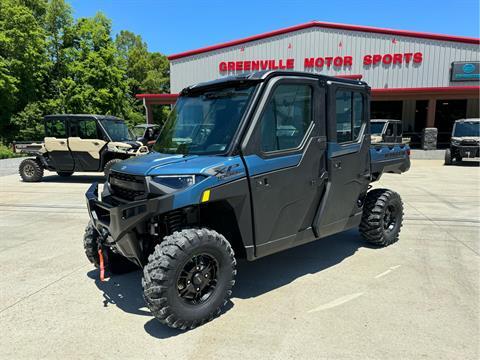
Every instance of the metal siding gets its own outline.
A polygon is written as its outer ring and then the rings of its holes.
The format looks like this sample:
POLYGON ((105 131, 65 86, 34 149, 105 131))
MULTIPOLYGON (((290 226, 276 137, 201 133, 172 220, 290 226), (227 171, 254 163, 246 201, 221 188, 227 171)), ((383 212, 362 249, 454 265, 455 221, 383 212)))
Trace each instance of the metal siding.
POLYGON ((221 61, 233 61, 295 58, 295 70, 304 71, 304 57, 342 56, 349 55, 353 57, 353 66, 349 68, 327 69, 325 65, 321 71, 306 70, 328 75, 345 74, 361 74, 366 82, 373 88, 442 87, 464 85, 477 85, 477 82, 450 83, 450 69, 452 61, 480 61, 479 45, 389 35, 314 27, 259 40, 244 44, 200 54, 178 59, 171 61, 171 91, 176 94, 184 87, 200 82, 212 80, 229 74, 219 73, 218 66, 221 61), (421 64, 400 64, 363 66, 363 56, 367 54, 407 53, 423 52, 423 60, 421 64), (393 37, 397 40, 396 44, 392 43, 393 37), (292 43, 292 48, 288 49, 288 43, 292 43), (341 40, 343 47, 338 46, 341 40))

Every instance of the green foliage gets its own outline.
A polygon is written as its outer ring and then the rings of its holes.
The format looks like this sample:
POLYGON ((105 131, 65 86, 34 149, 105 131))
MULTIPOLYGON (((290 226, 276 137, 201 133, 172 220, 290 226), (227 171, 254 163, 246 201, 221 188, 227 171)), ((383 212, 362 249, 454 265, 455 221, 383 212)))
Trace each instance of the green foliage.
MULTIPOLYGON (((73 19, 71 7, 63 0, 0 0, 0 141, 7 142, 18 140, 38 140, 43 138, 43 115, 55 113, 86 113, 109 114, 124 118, 132 125, 144 122, 143 106, 134 96, 141 92, 169 92, 169 65, 166 57, 158 53, 150 53, 140 36, 128 31, 121 31, 113 41, 111 34, 111 21, 101 12, 90 18, 73 19)), ((162 120, 168 115, 166 108, 154 110, 157 119, 162 120)))
POLYGON ((14 153, 12 149, 0 143, 0 159, 5 159, 10 158, 21 157, 24 155, 14 153))

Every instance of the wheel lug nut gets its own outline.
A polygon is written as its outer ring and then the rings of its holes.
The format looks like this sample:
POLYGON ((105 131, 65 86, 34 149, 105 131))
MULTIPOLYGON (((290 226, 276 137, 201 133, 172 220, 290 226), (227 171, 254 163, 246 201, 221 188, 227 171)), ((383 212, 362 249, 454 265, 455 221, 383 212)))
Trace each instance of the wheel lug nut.
POLYGON ((200 291, 200 288, 195 289, 198 291, 200 291))
POLYGON ((199 270, 201 268, 197 266, 196 269, 199 270))
POLYGON ((208 274, 205 274, 206 279, 208 276, 208 274))
POLYGON ((187 281, 187 284, 190 284, 190 281, 187 281))

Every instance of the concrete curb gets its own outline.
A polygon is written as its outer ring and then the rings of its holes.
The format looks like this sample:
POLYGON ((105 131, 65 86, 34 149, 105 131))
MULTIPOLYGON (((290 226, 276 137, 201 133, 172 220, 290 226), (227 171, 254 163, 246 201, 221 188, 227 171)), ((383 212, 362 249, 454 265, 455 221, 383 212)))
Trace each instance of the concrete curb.
POLYGON ((440 160, 444 159, 445 154, 445 150, 421 150, 415 149, 417 150, 411 150, 411 156, 410 154, 411 159, 422 160, 440 160))

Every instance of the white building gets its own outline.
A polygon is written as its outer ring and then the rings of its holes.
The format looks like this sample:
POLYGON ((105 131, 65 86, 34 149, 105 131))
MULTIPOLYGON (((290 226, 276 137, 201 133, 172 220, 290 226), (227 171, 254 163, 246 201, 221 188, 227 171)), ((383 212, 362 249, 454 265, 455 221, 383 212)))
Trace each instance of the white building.
POLYGON ((403 119, 405 134, 411 133, 414 139, 424 127, 437 127, 439 131, 439 144, 446 143, 454 120, 463 117, 479 117, 480 39, 445 35, 320 22, 312 22, 169 56, 171 75, 171 94, 145 94, 137 96, 145 101, 146 105, 172 103, 179 92, 186 86, 230 75, 235 75, 258 70, 280 69, 313 72, 327 75, 362 79, 372 87, 372 99, 371 110, 372 118, 388 118, 403 119))

